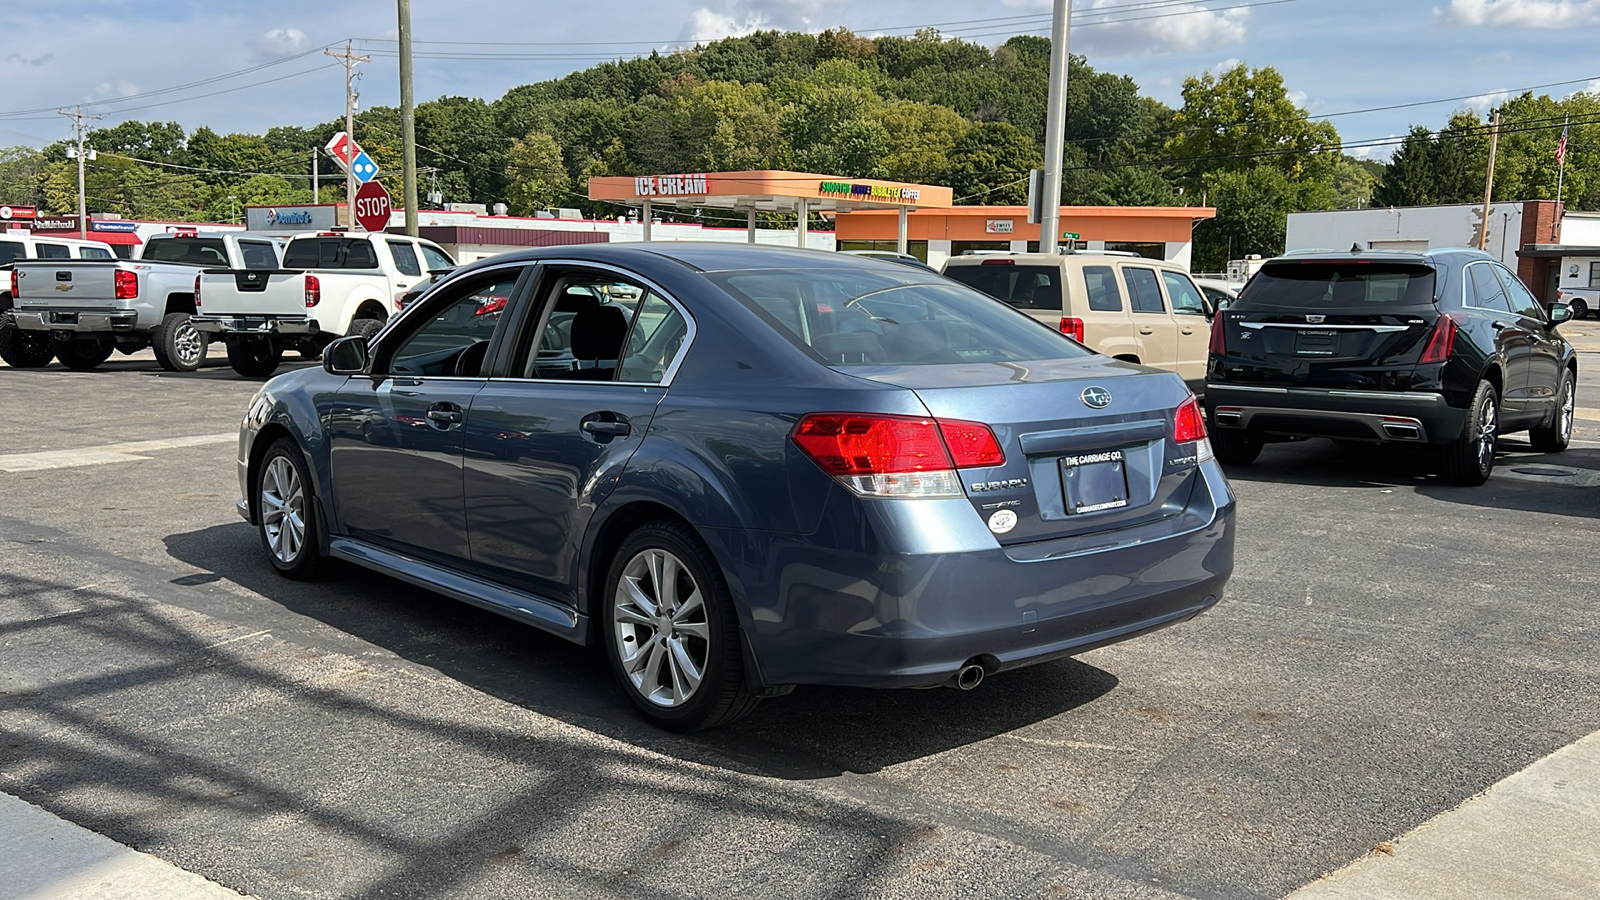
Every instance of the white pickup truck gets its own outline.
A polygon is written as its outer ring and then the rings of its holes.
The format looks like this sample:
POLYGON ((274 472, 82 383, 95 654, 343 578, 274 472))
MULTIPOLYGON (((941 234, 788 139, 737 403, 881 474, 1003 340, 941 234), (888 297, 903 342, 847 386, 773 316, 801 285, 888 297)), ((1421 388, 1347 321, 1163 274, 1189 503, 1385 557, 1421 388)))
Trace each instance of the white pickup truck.
POLYGON ((310 357, 338 337, 356 334, 371 337, 400 306, 409 289, 428 278, 429 271, 453 267, 455 262, 437 245, 419 238, 383 233, 352 234, 331 232, 294 237, 284 252, 282 267, 269 271, 216 268, 202 270, 195 282, 196 313, 190 321, 203 334, 221 336, 227 346, 229 362, 240 375, 256 378, 268 376, 278 368, 283 352, 291 347, 310 357))
POLYGON ((17 260, 12 263, 10 324, 18 330, 7 336, 8 364, 24 367, 47 366, 52 356, 70 369, 89 370, 98 367, 115 351, 130 354, 151 346, 161 367, 174 371, 194 371, 205 361, 208 340, 191 326, 196 275, 205 266, 232 266, 260 271, 276 270, 284 244, 283 238, 242 232, 204 232, 185 230, 148 238, 137 260, 17 260))

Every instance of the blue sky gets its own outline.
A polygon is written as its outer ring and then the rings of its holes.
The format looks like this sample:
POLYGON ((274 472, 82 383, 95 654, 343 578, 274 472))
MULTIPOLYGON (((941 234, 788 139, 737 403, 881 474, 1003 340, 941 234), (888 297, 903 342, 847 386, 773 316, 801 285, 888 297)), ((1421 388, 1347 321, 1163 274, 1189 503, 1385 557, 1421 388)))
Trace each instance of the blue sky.
MULTIPOLYGON (((1600 0, 1279 0, 1077 0, 1071 46, 1100 70, 1129 74, 1149 95, 1176 105, 1184 77, 1236 61, 1280 69, 1290 90, 1317 116, 1453 97, 1474 98, 1331 118, 1347 142, 1400 136, 1411 123, 1441 124, 1454 108, 1487 108, 1497 91, 1567 81, 1539 92, 1559 95, 1600 87, 1600 0)), ((398 103, 394 4, 385 0, 333 3, 324 0, 101 2, 5 3, 0 20, 0 145, 41 145, 68 135, 69 122, 48 109, 84 102, 109 125, 127 118, 176 120, 187 128, 260 132, 275 124, 310 125, 343 114, 342 72, 316 48, 352 38, 375 59, 361 67, 363 105, 398 103), (167 93, 151 93, 251 67, 258 71, 167 93)), ((843 24, 861 34, 906 33, 923 25, 992 45, 1015 33, 1048 34, 1050 0, 875 0, 690 0, 547 2, 531 0, 413 0, 418 101, 449 94, 495 99, 512 86, 561 75, 604 59, 762 28, 818 30, 843 24), (520 58, 491 60, 429 57, 498 51, 520 58)), ((1368 151, 1383 159, 1390 147, 1368 151)))

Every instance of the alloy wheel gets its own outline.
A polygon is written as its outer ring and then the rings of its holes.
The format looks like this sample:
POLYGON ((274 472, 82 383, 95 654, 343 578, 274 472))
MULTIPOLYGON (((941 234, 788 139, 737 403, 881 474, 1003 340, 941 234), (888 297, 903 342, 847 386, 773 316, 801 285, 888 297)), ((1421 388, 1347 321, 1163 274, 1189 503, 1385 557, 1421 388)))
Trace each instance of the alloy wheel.
POLYGON ((1573 425, 1575 406, 1575 388, 1570 379, 1566 383, 1558 415, 1558 433, 1562 442, 1569 441, 1573 425))
POLYGON ((616 650, 624 673, 637 692, 652 704, 670 709, 690 701, 702 683, 710 657, 710 626, 702 593, 694 578, 678 557, 661 548, 648 548, 637 553, 622 570, 611 608, 616 650))
POLYGON ((197 364, 200 358, 203 346, 202 336, 192 323, 185 321, 176 331, 173 337, 174 348, 179 362, 185 366, 193 366, 197 364))
POLYGON ((1496 442, 1497 420, 1497 409, 1495 400, 1492 395, 1485 398, 1478 415, 1478 459, 1480 470, 1486 474, 1492 469, 1496 442))
POLYGON ((297 471, 287 457, 280 455, 271 459, 262 474, 260 492, 263 526, 270 552, 280 563, 291 564, 299 556, 303 547, 305 531, 304 508, 304 491, 297 471))

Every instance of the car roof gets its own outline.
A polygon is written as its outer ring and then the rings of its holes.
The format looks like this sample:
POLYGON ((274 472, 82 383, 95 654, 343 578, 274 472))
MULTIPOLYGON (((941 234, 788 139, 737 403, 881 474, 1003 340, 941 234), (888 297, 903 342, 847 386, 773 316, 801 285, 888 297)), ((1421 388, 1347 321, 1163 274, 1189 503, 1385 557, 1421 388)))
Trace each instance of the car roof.
POLYGON ((550 259, 588 260, 621 264, 647 256, 668 259, 700 272, 785 268, 816 268, 821 262, 834 267, 847 267, 904 274, 914 269, 901 262, 822 250, 736 243, 654 241, 550 246, 501 254, 473 263, 468 267, 475 268, 484 263, 502 264, 508 262, 550 259))
POLYGON ((1001 259, 1012 260, 1020 264, 1049 265, 1073 261, 1083 263, 1104 264, 1120 262, 1161 265, 1182 269, 1182 265, 1173 261, 1153 259, 1122 251, 1104 252, 1078 252, 1059 254, 1051 254, 1036 252, 1020 252, 994 251, 951 257, 946 261, 947 265, 983 264, 986 260, 1001 259))
POLYGON ((1346 261, 1378 261, 1406 263, 1435 264, 1441 262, 1461 262, 1474 259, 1495 260, 1494 256, 1484 251, 1473 248, 1455 247, 1445 247, 1419 251, 1379 250, 1338 250, 1315 248, 1289 251, 1278 257, 1266 260, 1264 264, 1290 260, 1300 262, 1311 260, 1335 262, 1346 261))

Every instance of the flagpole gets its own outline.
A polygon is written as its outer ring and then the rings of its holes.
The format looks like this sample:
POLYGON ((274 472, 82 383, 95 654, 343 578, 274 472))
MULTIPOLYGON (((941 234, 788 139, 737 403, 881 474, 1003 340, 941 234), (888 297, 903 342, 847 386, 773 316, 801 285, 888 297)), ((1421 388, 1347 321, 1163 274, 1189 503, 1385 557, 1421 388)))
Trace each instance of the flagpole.
POLYGON ((1568 132, 1570 121, 1570 113, 1565 117, 1558 158, 1558 180, 1556 201, 1559 206, 1562 202, 1562 197, 1564 182, 1564 172, 1567 149, 1568 132))

